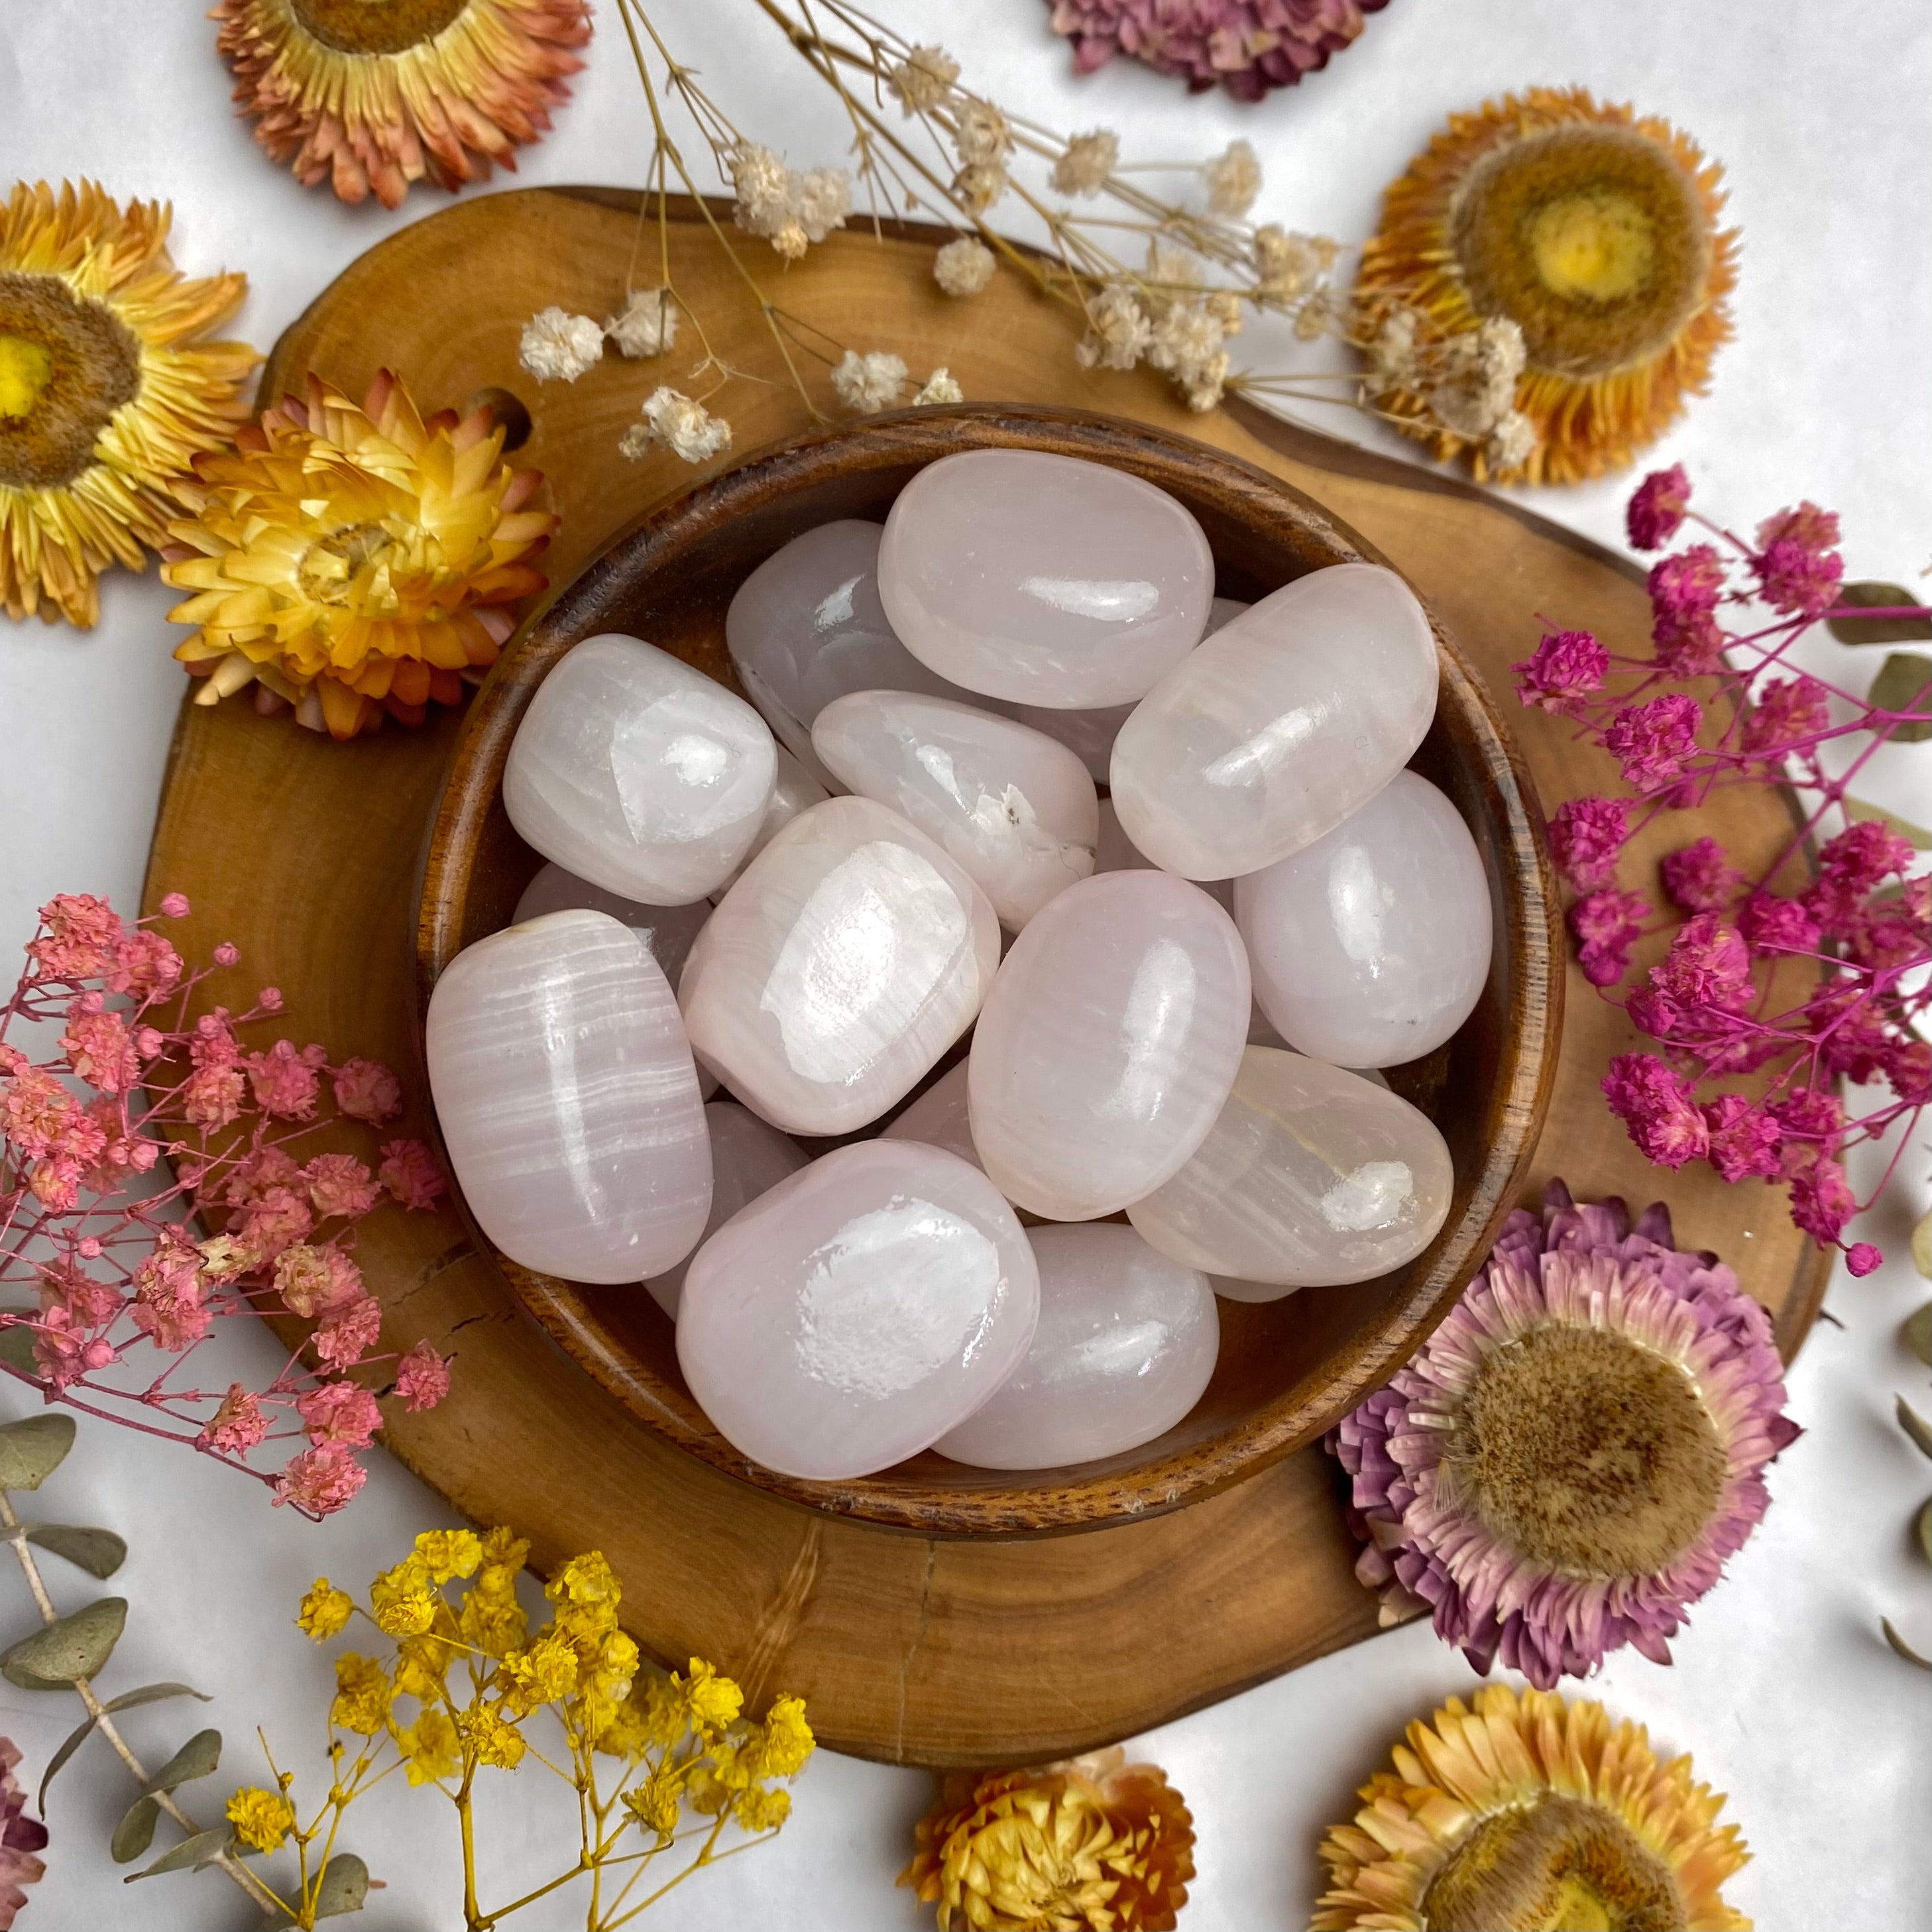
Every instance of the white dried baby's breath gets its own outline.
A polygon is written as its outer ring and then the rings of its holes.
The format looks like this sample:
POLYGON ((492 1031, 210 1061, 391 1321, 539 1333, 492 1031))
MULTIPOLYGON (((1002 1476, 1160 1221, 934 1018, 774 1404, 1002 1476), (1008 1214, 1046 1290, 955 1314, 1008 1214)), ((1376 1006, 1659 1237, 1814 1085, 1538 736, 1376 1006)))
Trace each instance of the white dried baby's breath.
POLYGON ((1538 435, 1533 420, 1520 410, 1512 410, 1501 418, 1485 441, 1483 454, 1490 469, 1502 471, 1517 469, 1526 461, 1537 446, 1538 435))
POLYGON ((1050 182, 1055 192, 1065 195, 1092 196, 1098 193, 1118 164, 1120 148, 1118 136, 1109 130, 1098 129, 1070 137, 1051 171, 1050 182))
POLYGON ((936 44, 914 46, 904 61, 892 68, 886 76, 888 84, 898 98, 905 116, 929 111, 944 100, 959 76, 959 63, 936 44))
POLYGON ((731 431, 728 421, 712 415, 701 404, 674 389, 661 385, 641 405, 642 422, 632 425, 620 442, 620 452, 631 460, 639 460, 654 447, 663 446, 690 464, 704 462, 730 448, 731 431))
POLYGON ((872 413, 890 407, 898 398, 906 384, 908 372, 904 362, 898 356, 882 351, 861 354, 848 350, 830 374, 834 393, 845 406, 861 413, 872 413))
POLYGON ((1010 183, 1005 168, 994 161, 974 161, 962 167, 952 183, 952 191, 965 212, 976 216, 982 214, 1005 195, 1010 183))
POLYGON ((757 143, 742 142, 730 152, 728 162, 736 195, 734 219, 738 226, 770 242, 775 250, 788 260, 799 260, 809 247, 844 224, 850 206, 850 182, 844 170, 821 168, 802 172, 788 168, 774 150, 757 143))
POLYGON ((1340 253, 1340 244, 1328 237, 1288 232, 1276 224, 1266 224, 1255 230, 1252 248, 1258 292, 1281 301, 1293 301, 1311 292, 1333 266, 1340 253))
POLYGON ((936 253, 934 262, 934 278, 944 292, 956 298, 970 297, 985 290, 994 273, 997 261, 993 252, 974 236, 962 236, 944 245, 936 253))
POLYGON ((913 399, 915 406, 960 403, 964 400, 963 389, 944 366, 934 369, 913 399))
POLYGON ((1134 368, 1152 340, 1152 327, 1137 292, 1127 284, 1114 282, 1104 287, 1088 306, 1089 329, 1074 352, 1081 367, 1126 370, 1134 368))
POLYGON ((1002 163, 1012 149, 1012 135, 1008 122, 1000 110, 986 101, 968 97, 960 102, 954 111, 954 145, 962 164, 1002 163))
POLYGON ((519 362, 524 370, 540 381, 573 382, 602 359, 604 331, 592 319, 553 304, 541 310, 524 326, 519 343, 519 362))
POLYGON ((655 356, 670 349, 675 341, 680 322, 676 301, 668 286, 659 286, 630 292, 621 314, 605 320, 604 332, 625 358, 634 359, 655 356))
POLYGON ((1244 140, 1236 140, 1221 154, 1204 165, 1202 171, 1211 213, 1234 220, 1245 214, 1258 196, 1263 181, 1261 165, 1252 145, 1244 140))

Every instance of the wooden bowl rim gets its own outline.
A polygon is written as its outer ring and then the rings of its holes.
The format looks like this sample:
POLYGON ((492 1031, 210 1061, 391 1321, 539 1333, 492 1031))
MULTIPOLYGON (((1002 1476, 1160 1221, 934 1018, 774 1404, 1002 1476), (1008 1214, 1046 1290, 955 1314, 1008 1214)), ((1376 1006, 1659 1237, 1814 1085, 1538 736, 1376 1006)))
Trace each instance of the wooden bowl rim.
MULTIPOLYGON (((1258 1472, 1329 1430, 1406 1361, 1445 1315, 1486 1258, 1529 1167, 1553 1087, 1564 980, 1558 902, 1540 811, 1521 756, 1481 680, 1418 590, 1438 644, 1443 707, 1463 713, 1492 800, 1508 948, 1516 974, 1496 1071, 1500 1128, 1484 1152, 1464 1212, 1444 1225, 1408 1292, 1348 1358, 1330 1358, 1310 1393, 1265 1403, 1214 1437, 1130 1467, 1050 1472, 1042 1481, 989 1479, 973 1489, 940 1490, 892 1470, 838 1483, 789 1478, 752 1463, 712 1428, 686 1390, 668 1384, 615 1338, 598 1313, 602 1290, 537 1274, 508 1259, 478 1227, 458 1188, 452 1194, 475 1240, 539 1325, 638 1420, 709 1466, 804 1508, 930 1537, 1010 1538, 1102 1528, 1184 1507, 1258 1472)), ((967 404, 899 411, 816 429, 762 447, 634 521, 525 620, 472 700, 448 765, 419 866, 415 955, 418 1060, 430 992, 460 945, 452 910, 455 882, 468 871, 494 788, 464 782, 508 740, 543 675, 593 627, 616 579, 633 582, 703 538, 735 501, 766 502, 834 475, 934 460, 963 448, 1082 446, 1102 463, 1130 454, 1184 484, 1207 471, 1240 504, 1279 520, 1283 513, 1342 560, 1393 566, 1372 544, 1301 491, 1240 458, 1132 419, 1035 404, 967 404)))

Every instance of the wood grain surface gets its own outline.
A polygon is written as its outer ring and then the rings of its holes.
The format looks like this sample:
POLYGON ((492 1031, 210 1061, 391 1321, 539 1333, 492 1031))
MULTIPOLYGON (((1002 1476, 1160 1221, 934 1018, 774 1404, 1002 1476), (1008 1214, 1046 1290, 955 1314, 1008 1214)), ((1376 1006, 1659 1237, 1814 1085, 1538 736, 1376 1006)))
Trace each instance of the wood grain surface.
MULTIPOLYGON (((1126 1526, 1030 1540, 943 1540, 812 1512, 714 1470, 640 1426, 527 1316, 453 1213, 372 1217, 359 1250, 394 1346, 428 1337, 456 1357, 452 1397, 429 1415, 391 1414, 388 1444, 466 1516, 530 1534, 538 1568, 598 1546, 626 1579, 628 1628, 662 1661, 702 1653, 744 1678, 754 1702, 781 1688, 804 1694, 827 1744, 894 1761, 958 1766, 1040 1760, 1130 1734, 1374 1633, 1375 1601, 1356 1585, 1332 1466, 1312 1447, 1184 1510, 1126 1526)), ((1539 612, 1630 645, 1648 624, 1640 580, 1610 554, 1493 496, 1241 409, 1190 416, 1155 378, 1079 371, 1064 316, 1007 274, 965 305, 943 298, 930 279, 930 238, 842 234, 782 275, 786 308, 835 336, 903 354, 918 377, 944 363, 973 399, 1045 402, 1134 418, 1213 443, 1294 484, 1364 536, 1416 583, 1505 706, 1508 664, 1533 647, 1539 612)), ((282 986, 299 1036, 414 1066, 411 936, 418 856, 461 721, 334 746, 242 703, 182 710, 164 785, 146 898, 178 889, 195 901, 184 947, 236 940, 250 978, 282 986)), ((500 387, 527 405, 533 427, 526 450, 565 520, 548 563, 559 587, 631 522, 691 485, 692 473, 666 454, 627 466, 615 444, 656 382, 691 384, 683 347, 657 363, 605 362, 571 386, 533 385, 515 362, 521 324, 548 302, 601 316, 618 306, 637 229, 634 198, 606 190, 537 190, 469 199, 392 237, 352 266, 283 338, 264 380, 274 394, 314 369, 356 394, 380 366, 394 367, 428 406, 500 387)), ((1720 1252, 1772 1310, 1787 1355, 1814 1314, 1826 1272, 1761 1182, 1726 1187, 1703 1168, 1661 1176, 1629 1146, 1595 1090, 1605 1059, 1634 1036, 1571 970, 1556 1088, 1525 1196, 1560 1174, 1582 1194, 1668 1198, 1683 1243, 1720 1252)), ((727 362, 764 368, 764 326, 694 224, 673 224, 674 272, 727 362)), ((1516 738, 1545 804, 1611 782, 1607 762, 1538 714, 1516 714, 1516 738)), ((1790 832, 1777 806, 1744 788, 1714 798, 1702 824, 1746 863, 1774 858, 1790 832)), ((720 398, 744 450, 806 428, 807 413, 791 391, 736 382, 720 398)), ((1657 833, 1644 862, 1688 836, 1681 826, 1657 833)), ((417 1091, 407 1130, 429 1126, 417 1091)))

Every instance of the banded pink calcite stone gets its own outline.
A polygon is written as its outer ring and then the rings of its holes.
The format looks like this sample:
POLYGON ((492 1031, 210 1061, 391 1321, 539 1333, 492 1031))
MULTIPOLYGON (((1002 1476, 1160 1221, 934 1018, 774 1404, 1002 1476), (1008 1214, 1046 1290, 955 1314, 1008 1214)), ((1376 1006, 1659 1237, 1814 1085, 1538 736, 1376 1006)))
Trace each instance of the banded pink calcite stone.
POLYGON ((1024 1360, 1039 1317, 1038 1275, 1031 1249, 1011 1209, 982 1174, 952 1155, 912 1142, 878 1139, 836 1149, 751 1203, 704 1244, 686 1276, 676 1327, 679 1359, 692 1393, 720 1432, 753 1461, 793 1477, 832 1481, 865 1475, 915 1455, 979 1408, 1024 1360))
POLYGON ((749 850, 728 879, 710 895, 713 902, 721 899, 748 865, 785 824, 814 804, 823 802, 830 794, 782 744, 775 747, 776 766, 771 798, 749 850))
POLYGON ((693 941, 710 914, 710 905, 704 901, 674 907, 650 905, 630 900, 582 879, 553 862, 547 862, 536 874, 518 902, 512 923, 521 924, 558 910, 586 909, 607 914, 639 933, 668 981, 674 986, 693 941))
POLYGON ((712 1195, 711 1156, 695 1072, 671 989, 640 934, 602 912, 562 910, 489 936, 464 950, 448 966, 432 992, 424 1033, 430 1090, 452 1166, 471 1212, 490 1240, 514 1262, 540 1272, 590 1283, 634 1283, 688 1255, 703 1232, 712 1195))
POLYGON ((1456 1033, 1480 998, 1492 960, 1492 910, 1487 875, 1472 835, 1448 798, 1427 781, 1405 770, 1336 829, 1292 856, 1235 882, 1235 916, 1249 950, 1257 1000, 1288 1044, 1309 1056, 1351 1068, 1399 1064, 1426 1054, 1456 1033))
POLYGON ((911 1102, 880 1130, 880 1138, 906 1138, 939 1148, 985 1171, 972 1139, 968 1113, 968 1063, 962 1060, 911 1102))
POLYGON ((532 700, 512 744, 502 786, 505 808, 519 835, 544 856, 604 889, 650 904, 679 905, 703 899, 738 866, 761 826, 775 779, 775 746, 766 725, 743 700, 668 653, 632 638, 608 634, 580 642, 550 672, 532 700))
POLYGON ((1076 710, 1118 706, 1138 700, 1192 649, 1202 634, 1214 589, 1214 562, 1200 524, 1178 500, 1139 478, 1098 464, 1040 452, 986 448, 947 456, 922 470, 899 494, 889 516, 878 557, 879 595, 890 624, 907 650, 933 670, 971 690, 1031 705, 1076 710))
POLYGON ((1281 1049, 1250 1046, 1215 1125, 1189 1161, 1164 1184, 1128 1206, 1130 1222, 1161 1252, 1213 1275, 1288 1288, 1365 1281, 1388 1273, 1420 1254, 1440 1229, 1450 1207, 1454 1178, 1448 1148, 1433 1123, 1407 1101, 1354 1073, 1281 1049))
POLYGON ((968 1065, 970 1132, 988 1176, 1009 1199, 1051 1220, 1082 1221, 1110 1214, 1156 1188, 1188 1160, 1212 1127, 1240 1066, 1250 1001, 1249 965, 1231 917, 1199 888, 1167 873, 1135 871, 1096 875, 1058 896, 1018 935, 1000 969, 975 1031, 968 1065))
MULTIPOLYGON (((808 1156, 790 1139, 743 1107, 730 1101, 714 1101, 705 1106, 704 1117, 711 1149, 713 1181, 712 1204, 702 1238, 706 1238, 745 1206, 808 1165, 808 1156)), ((646 1280, 644 1286, 666 1314, 675 1320, 690 1256, 667 1271, 646 1280)))
POLYGON ((1018 931, 1054 896, 1092 873, 1100 816, 1094 784, 1076 754, 1047 736, 1006 718, 956 701, 888 690, 852 693, 824 707, 813 728, 813 743, 823 763, 852 791, 891 806, 935 840, 986 892, 1003 926, 1018 931))
POLYGON ((841 789, 833 776, 820 764, 811 743, 811 729, 824 706, 855 690, 890 689, 979 701, 914 658, 895 636, 880 602, 876 578, 883 525, 848 518, 820 526, 790 541, 751 573, 734 595, 726 617, 726 642, 742 685, 774 733, 827 792, 841 789))
POLYGON ((1377 566, 1345 564, 1315 571, 1256 603, 1204 644, 1149 693, 1116 738, 1110 771, 1110 790, 1122 825, 1134 845, 1160 866, 1196 880, 1220 880, 1258 870, 1304 848, 1359 808, 1400 770, 1426 734, 1436 708, 1438 674, 1435 642, 1423 609, 1399 576, 1377 566))
POLYGON ((879 1118, 908 1093, 975 1019, 999 961, 999 926, 987 897, 957 863, 902 817, 872 800, 840 796, 809 808, 782 829, 720 903, 693 949, 680 980, 680 998, 694 1050, 739 1100, 784 1131, 824 1136, 849 1132, 879 1118))
POLYGON ((1131 1227, 1106 1224, 1040 1226, 1028 1234, 1039 1271, 1040 1322, 1024 1360, 985 1405, 932 1444, 939 1454, 973 1466, 1016 1470, 1054 1468, 1118 1454, 1163 1434, 1193 1408, 1210 1379, 1218 1354, 1219 1324, 1214 1296, 1204 1276, 1156 1252, 1131 1227))

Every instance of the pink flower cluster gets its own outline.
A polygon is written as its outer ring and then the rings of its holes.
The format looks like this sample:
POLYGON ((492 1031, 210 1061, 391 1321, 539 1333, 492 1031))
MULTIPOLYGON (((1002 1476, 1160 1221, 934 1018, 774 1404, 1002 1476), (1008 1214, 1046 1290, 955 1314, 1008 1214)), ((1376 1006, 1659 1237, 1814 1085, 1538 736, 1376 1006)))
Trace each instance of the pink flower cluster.
MULTIPOLYGON (((150 921, 124 923, 104 899, 62 894, 43 908, 26 971, 0 1012, 0 1281, 34 1287, 38 1311, 0 1312, 0 1366, 58 1402, 196 1448, 256 1477, 298 1511, 318 1518, 346 1504, 366 1477, 358 1456, 383 1424, 379 1392, 416 1411, 434 1406, 448 1392, 448 1364, 423 1342, 399 1357, 378 1353, 382 1312, 352 1255, 356 1224, 388 1202, 416 1212, 430 1208, 444 1188, 434 1158, 419 1141, 381 1142, 378 1165, 340 1150, 294 1152, 295 1144, 343 1123, 380 1128, 401 1112, 401 1088, 388 1068, 362 1058, 332 1066, 323 1048, 279 1038, 255 1048, 242 1035, 282 1007, 274 988, 238 1015, 222 1006, 188 1018, 207 970, 192 971, 150 921), (314 1325, 268 1388, 205 1390, 181 1385, 184 1365, 224 1317, 272 1307, 314 1325), (13 1026, 58 1030, 58 1057, 37 1064, 6 1035, 13 1026), (272 1444, 302 1444, 276 1468, 250 1460, 272 1444), (31 1352, 4 1343, 28 1336, 31 1352)), ((184 917, 188 901, 170 894, 161 916, 184 917)), ((218 968, 237 964, 236 949, 224 944, 214 955, 218 968)))
MULTIPOLYGON (((1932 886, 1906 839, 1849 800, 1848 787, 1874 746, 1923 713, 1889 710, 1790 666, 1791 645, 1836 604, 1843 577, 1838 518, 1808 502, 1763 520, 1749 544, 1696 515, 1681 466, 1646 477, 1628 506, 1628 533, 1638 548, 1656 549, 1694 523, 1712 536, 1662 558, 1648 573, 1652 655, 1616 658, 1589 633, 1551 631, 1516 670, 1522 701, 1569 719, 1616 760, 1629 796, 1582 796, 1561 804, 1550 825, 1556 866, 1576 893, 1567 915, 1585 976, 1605 990, 1625 981, 1638 941, 1675 928, 1666 953, 1619 1002, 1658 1050, 1617 1056, 1602 1082, 1607 1102, 1649 1160, 1672 1168, 1704 1160, 1729 1182, 1757 1176, 1785 1184, 1797 1226, 1831 1246, 1862 1206, 1844 1172, 1846 1150, 1910 1124, 1932 1098, 1932 1048, 1921 1035, 1932 955, 1932 886), (1659 867, 1665 909, 1619 882, 1619 860, 1630 841, 1667 810, 1694 810, 1726 785, 1791 783, 1820 798, 1786 850, 1754 879, 1708 835, 1670 852, 1659 867), (1816 845, 1814 878, 1801 892, 1775 892, 1770 884, 1808 842, 1816 845), (1869 740, 1840 776, 1827 772, 1820 747, 1860 734, 1869 740), (1840 1081, 1889 1090, 1853 1119, 1837 1096, 1840 1081), (1775 617, 1726 628, 1723 615, 1754 608, 1775 617)), ((1846 1251, 1855 1274, 1878 1266, 1878 1250, 1861 1242, 1846 1251)))

